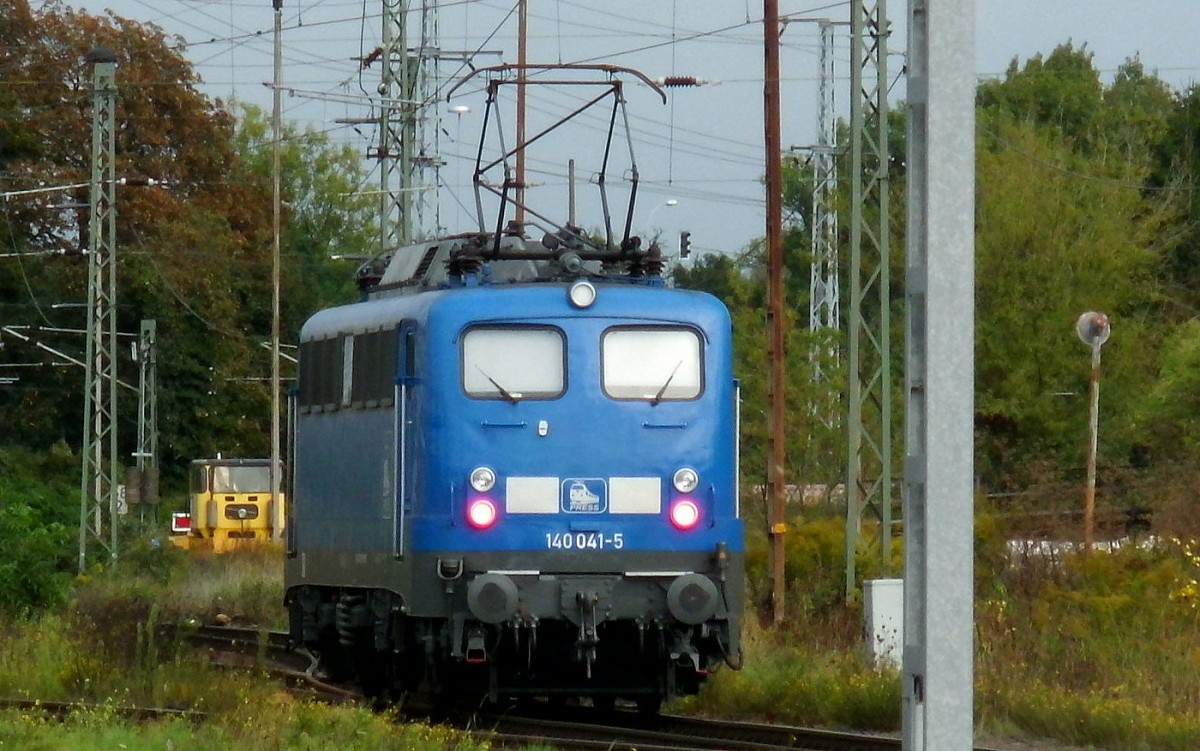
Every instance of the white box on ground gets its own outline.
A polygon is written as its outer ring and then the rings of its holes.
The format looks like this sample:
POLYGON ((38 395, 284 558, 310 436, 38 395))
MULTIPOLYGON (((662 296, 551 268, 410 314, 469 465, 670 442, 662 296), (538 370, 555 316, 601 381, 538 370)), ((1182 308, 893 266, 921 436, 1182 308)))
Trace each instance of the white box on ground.
POLYGON ((902 663, 904 639, 903 623, 904 611, 904 579, 880 579, 864 581, 864 630, 866 653, 873 664, 881 665, 888 663, 900 669, 902 663))

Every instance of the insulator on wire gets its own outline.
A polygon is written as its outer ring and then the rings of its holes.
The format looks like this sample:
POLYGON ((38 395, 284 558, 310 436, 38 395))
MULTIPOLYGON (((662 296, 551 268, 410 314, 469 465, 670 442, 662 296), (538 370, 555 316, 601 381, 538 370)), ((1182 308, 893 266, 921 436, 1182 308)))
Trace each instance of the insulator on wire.
POLYGON ((701 85, 703 81, 693 76, 665 76, 657 79, 657 83, 666 88, 674 88, 693 87, 701 85))

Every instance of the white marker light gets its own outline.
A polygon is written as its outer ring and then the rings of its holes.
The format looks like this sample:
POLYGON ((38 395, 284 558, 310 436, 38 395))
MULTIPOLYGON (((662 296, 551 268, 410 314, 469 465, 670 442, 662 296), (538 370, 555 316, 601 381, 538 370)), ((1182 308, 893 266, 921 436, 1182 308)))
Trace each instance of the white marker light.
POLYGON ((672 483, 674 487, 678 492, 685 493, 691 493, 698 486, 699 480, 698 476, 695 470, 689 467, 685 467, 680 469, 674 474, 672 483))
POLYGON ((589 282, 581 280, 574 283, 569 290, 569 299, 572 305, 577 308, 585 309, 591 306, 595 301, 597 297, 597 289, 589 282))
POLYGON ((469 480, 471 487, 478 492, 488 492, 494 487, 496 480, 496 476, 494 471, 488 467, 481 466, 475 469, 470 473, 469 480))

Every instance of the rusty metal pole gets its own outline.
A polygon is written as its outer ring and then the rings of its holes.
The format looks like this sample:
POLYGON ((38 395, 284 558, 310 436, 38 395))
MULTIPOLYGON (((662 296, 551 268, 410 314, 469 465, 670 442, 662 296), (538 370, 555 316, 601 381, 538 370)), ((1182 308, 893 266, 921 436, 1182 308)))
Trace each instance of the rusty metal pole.
POLYGON ((1094 508, 1096 473, 1096 458, 1098 443, 1098 410, 1101 369, 1100 350, 1111 334, 1111 325, 1106 314, 1098 312, 1090 311, 1081 315, 1076 321, 1076 330, 1080 340, 1091 348, 1092 357, 1090 383, 1089 440, 1084 509, 1084 553, 1090 553, 1093 547, 1094 531, 1094 508))
POLYGON ((1096 473, 1096 457, 1098 445, 1098 411, 1100 376, 1100 342, 1094 339, 1091 346, 1092 352, 1092 365, 1090 381, 1089 446, 1087 461, 1087 475, 1085 495, 1084 522, 1084 552, 1091 553, 1094 540, 1094 516, 1096 473))
POLYGON ((771 579, 772 585, 771 604, 774 622, 781 623, 785 616, 785 566, 784 543, 786 528, 784 505, 785 496, 784 401, 785 397, 783 361, 784 337, 782 217, 782 193, 779 72, 779 38, 780 30, 777 0, 764 0, 764 106, 766 209, 766 236, 768 267, 768 312, 770 376, 770 446, 768 472, 770 500, 771 579))

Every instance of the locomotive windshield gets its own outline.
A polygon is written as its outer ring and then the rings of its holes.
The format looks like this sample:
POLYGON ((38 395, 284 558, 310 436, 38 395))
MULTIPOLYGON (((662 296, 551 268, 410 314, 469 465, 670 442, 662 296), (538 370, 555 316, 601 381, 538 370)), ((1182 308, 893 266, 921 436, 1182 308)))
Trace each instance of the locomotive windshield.
POLYGON ((191 493, 229 493, 270 492, 271 484, 269 466, 211 465, 193 462, 190 483, 191 493))
POLYGON ((257 467, 217 466, 213 468, 213 492, 221 493, 240 492, 270 492, 270 474, 269 467, 257 467))
POLYGON ((613 328, 604 333, 602 340, 603 384, 605 393, 615 399, 648 400, 655 404, 665 400, 687 400, 697 398, 702 390, 702 366, 700 337, 696 331, 686 328, 613 328))
POLYGON ((560 397, 565 390, 564 337, 561 331, 555 328, 526 326, 522 327, 478 327, 468 330, 462 340, 462 386, 469 397, 482 399, 500 399, 515 402, 525 399, 550 399, 560 397))

